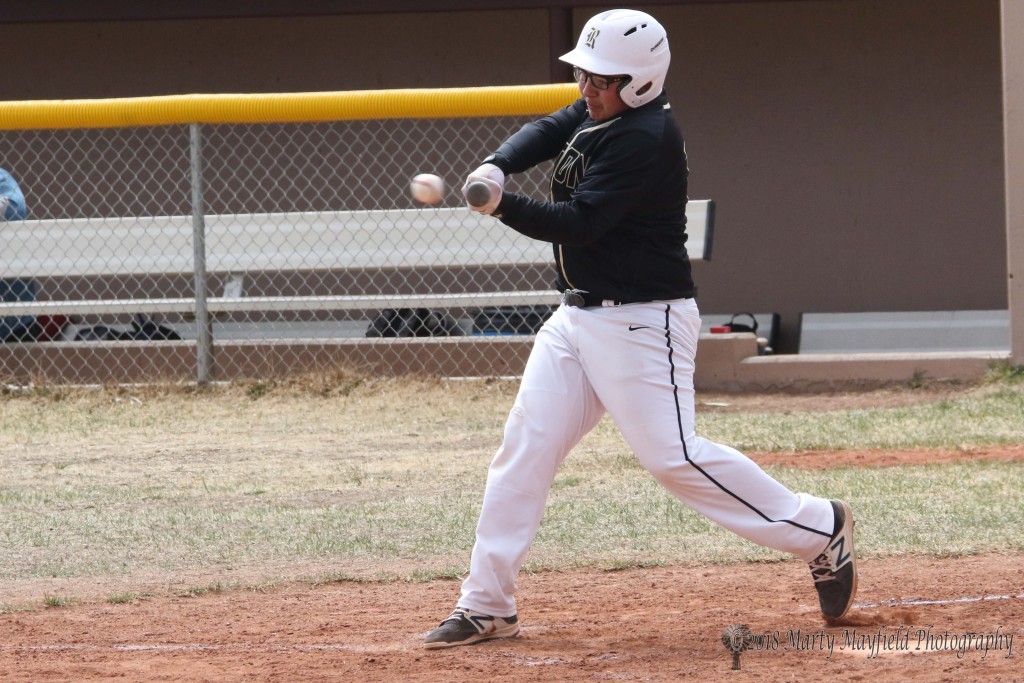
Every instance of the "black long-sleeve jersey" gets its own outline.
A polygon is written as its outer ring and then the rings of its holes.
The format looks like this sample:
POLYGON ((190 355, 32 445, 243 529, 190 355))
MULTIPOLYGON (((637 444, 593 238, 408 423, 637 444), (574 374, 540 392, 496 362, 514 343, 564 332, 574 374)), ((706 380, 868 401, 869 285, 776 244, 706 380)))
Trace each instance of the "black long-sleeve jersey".
POLYGON ((495 213, 502 222, 524 235, 553 243, 559 290, 581 289, 599 298, 627 301, 659 300, 692 297, 695 291, 686 249, 685 214, 688 170, 683 136, 672 112, 665 93, 639 108, 627 110, 599 123, 589 117, 584 99, 522 127, 485 160, 511 175, 554 158, 549 203, 506 191, 495 213))

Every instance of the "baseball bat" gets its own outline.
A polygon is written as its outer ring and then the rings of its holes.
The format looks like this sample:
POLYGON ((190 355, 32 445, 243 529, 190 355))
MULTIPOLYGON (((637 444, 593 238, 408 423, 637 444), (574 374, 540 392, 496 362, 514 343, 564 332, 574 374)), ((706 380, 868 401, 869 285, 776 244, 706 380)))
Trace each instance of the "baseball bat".
POLYGON ((481 181, 474 181, 466 187, 465 195, 468 202, 471 206, 478 207, 484 206, 491 200, 491 191, 489 186, 485 183, 481 181))

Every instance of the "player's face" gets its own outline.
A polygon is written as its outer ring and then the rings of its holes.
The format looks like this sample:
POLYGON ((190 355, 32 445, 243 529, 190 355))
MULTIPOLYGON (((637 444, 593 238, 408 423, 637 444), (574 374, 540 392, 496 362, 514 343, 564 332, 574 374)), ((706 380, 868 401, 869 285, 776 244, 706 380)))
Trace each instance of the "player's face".
POLYGON ((618 91, 621 83, 627 77, 621 76, 605 76, 592 74, 578 68, 574 69, 580 91, 586 102, 590 118, 596 121, 601 121, 613 117, 629 107, 621 98, 618 91))

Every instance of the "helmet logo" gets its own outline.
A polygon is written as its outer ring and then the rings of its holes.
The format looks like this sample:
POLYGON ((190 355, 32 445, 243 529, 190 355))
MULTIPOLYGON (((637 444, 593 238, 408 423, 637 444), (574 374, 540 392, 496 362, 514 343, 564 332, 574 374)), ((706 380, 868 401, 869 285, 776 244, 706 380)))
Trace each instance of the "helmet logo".
POLYGON ((600 30, 596 28, 591 28, 590 32, 587 37, 585 43, 586 46, 592 49, 596 48, 595 47, 596 39, 600 32, 600 30))

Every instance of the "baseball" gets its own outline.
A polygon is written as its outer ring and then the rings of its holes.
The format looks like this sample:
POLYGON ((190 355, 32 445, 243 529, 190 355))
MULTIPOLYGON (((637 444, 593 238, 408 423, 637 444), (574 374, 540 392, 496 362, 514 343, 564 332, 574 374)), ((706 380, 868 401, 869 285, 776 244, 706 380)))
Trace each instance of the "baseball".
POLYGON ((437 204, 444 198, 445 186, 443 179, 435 174, 423 173, 415 176, 412 180, 410 186, 410 191, 413 198, 417 201, 426 204, 437 204))

